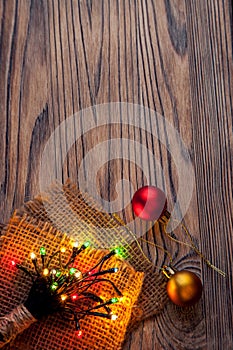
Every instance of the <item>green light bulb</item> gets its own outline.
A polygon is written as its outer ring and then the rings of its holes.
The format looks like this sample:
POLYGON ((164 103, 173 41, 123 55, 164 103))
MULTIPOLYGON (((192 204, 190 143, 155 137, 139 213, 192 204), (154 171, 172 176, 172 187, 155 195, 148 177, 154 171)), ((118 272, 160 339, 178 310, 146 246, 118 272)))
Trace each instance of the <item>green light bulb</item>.
POLYGON ((72 275, 77 271, 77 269, 73 267, 74 268, 70 268, 69 272, 71 276, 72 275))
POLYGON ((114 249, 115 253, 115 254, 120 255, 122 254, 121 249, 122 248, 117 247, 119 248, 114 249))
POLYGON ((56 273, 56 277, 59 277, 61 275, 61 271, 57 271, 56 273))
POLYGON ((112 298, 111 301, 112 304, 117 303, 119 301, 118 298, 112 298))
POLYGON ((59 283, 55 282, 51 285, 51 289, 54 291, 57 289, 58 285, 58 284, 59 283))
POLYGON ((90 242, 88 241, 84 243, 84 247, 86 248, 90 246, 90 242))
POLYGON ((46 251, 45 247, 41 247, 40 250, 40 255, 45 256, 46 255, 46 251))

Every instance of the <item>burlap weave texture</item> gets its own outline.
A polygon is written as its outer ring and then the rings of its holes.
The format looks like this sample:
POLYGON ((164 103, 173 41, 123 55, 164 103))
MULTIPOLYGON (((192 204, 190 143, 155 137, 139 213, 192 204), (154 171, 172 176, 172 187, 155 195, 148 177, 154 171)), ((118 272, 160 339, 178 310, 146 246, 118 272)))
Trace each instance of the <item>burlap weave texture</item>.
MULTIPOLYGON (((143 280, 143 273, 136 272, 130 265, 117 257, 113 257, 103 265, 105 269, 116 267, 119 269, 118 273, 108 277, 121 291, 124 296, 121 302, 112 306, 112 311, 118 315, 118 319, 114 321, 92 317, 87 317, 81 321, 81 326, 84 334, 81 339, 77 338, 74 331, 74 325, 60 316, 56 314, 51 316, 44 320, 33 325, 27 330, 17 337, 10 345, 4 348, 19 349, 55 350, 76 349, 120 349, 125 337, 126 330, 131 316, 131 312, 138 298, 141 288, 143 280)), ((32 219, 29 223, 27 216, 21 218, 17 216, 13 216, 10 221, 1 248, 0 295, 1 305, 1 316, 7 314, 17 305, 24 301, 29 291, 31 284, 30 279, 22 272, 17 270, 11 263, 12 258, 17 262, 28 268, 32 268, 29 256, 31 251, 37 252, 42 245, 46 247, 49 256, 61 246, 70 247, 71 240, 67 235, 59 232, 47 223, 39 223, 33 224, 32 219)), ((87 271, 99 261, 107 252, 90 248, 80 254, 75 266, 81 271, 87 271)), ((102 283, 93 286, 92 291, 106 300, 111 299, 115 295, 111 285, 102 283)), ((54 261, 56 267, 59 263, 58 261, 54 261)))
MULTIPOLYGON (((16 341, 11 345, 11 349, 36 349, 41 350, 58 349, 120 349, 125 338, 127 332, 133 328, 135 324, 162 311, 167 299, 164 277, 156 272, 152 264, 148 263, 138 247, 132 240, 130 232, 124 228, 120 219, 115 216, 103 212, 89 196, 81 193, 74 185, 68 183, 63 186, 55 186, 47 193, 27 203, 15 213, 8 226, 1 244, 2 260, 1 267, 6 266, 0 270, 0 289, 1 305, 5 305, 1 310, 1 315, 9 312, 26 297, 29 286, 29 281, 21 272, 16 274, 6 268, 12 255, 16 255, 20 262, 25 261, 27 268, 30 263, 29 255, 32 250, 38 250, 41 245, 46 246, 50 253, 60 245, 68 245, 71 239, 81 242, 89 240, 96 250, 90 250, 87 257, 83 257, 80 269, 87 269, 106 253, 102 250, 120 246, 124 248, 126 262, 118 261, 116 266, 111 258, 109 263, 120 268, 119 280, 113 282, 125 293, 125 303, 117 305, 117 313, 121 315, 114 325, 109 321, 97 319, 96 330, 93 326, 94 318, 88 318, 83 325, 84 334, 88 334, 88 343, 73 338, 73 332, 61 318, 50 317, 43 323, 43 327, 38 323, 18 337, 16 341), (13 293, 20 285, 19 292, 13 293), (64 205, 64 197, 69 206, 64 205), (103 333, 103 326, 107 327, 103 333)), ((106 287, 106 296, 112 297, 112 290, 106 287)))

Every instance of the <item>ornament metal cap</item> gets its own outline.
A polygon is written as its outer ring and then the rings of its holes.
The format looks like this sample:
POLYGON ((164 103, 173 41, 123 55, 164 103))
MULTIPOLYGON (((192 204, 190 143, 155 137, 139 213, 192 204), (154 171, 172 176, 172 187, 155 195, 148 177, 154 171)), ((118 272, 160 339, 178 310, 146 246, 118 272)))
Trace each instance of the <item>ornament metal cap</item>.
POLYGON ((174 275, 177 271, 175 268, 170 266, 164 265, 161 269, 162 272, 169 280, 173 274, 174 275))

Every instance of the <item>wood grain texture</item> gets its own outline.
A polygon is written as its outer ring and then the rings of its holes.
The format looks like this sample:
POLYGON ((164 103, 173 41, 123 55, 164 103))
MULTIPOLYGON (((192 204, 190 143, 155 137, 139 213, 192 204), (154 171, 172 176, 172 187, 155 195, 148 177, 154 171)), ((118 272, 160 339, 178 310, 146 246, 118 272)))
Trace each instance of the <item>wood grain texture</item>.
MULTIPOLYGON (((46 143, 54 130, 71 115, 83 109, 97 104, 121 101, 143 105, 159 112, 176 128, 189 151, 195 172, 195 189, 185 220, 200 248, 212 262, 227 272, 227 278, 223 278, 210 269, 185 247, 169 241, 153 229, 146 236, 171 250, 177 267, 191 269, 200 275, 204 284, 203 298, 199 304, 190 310, 181 310, 168 303, 163 313, 143 323, 129 338, 124 346, 124 350, 188 349, 233 349, 232 254, 232 87, 232 11, 231 2, 226 0, 124 0, 88 0, 84 1, 68 0, 0 0, 0 181, 0 222, 6 222, 14 209, 39 192, 39 172, 41 156, 46 143)), ((153 153, 162 168, 169 206, 173 205, 179 185, 175 164, 167 148, 150 134, 142 130, 128 126, 111 125, 99 128, 82 136, 69 151, 65 162, 62 166, 62 180, 69 178, 76 182, 80 164, 85 155, 99 143, 117 137, 137 141, 153 153)), ((149 158, 144 160, 141 154, 129 153, 129 159, 117 159, 103 165, 97 174, 96 185, 103 199, 111 201, 117 196, 116 185, 122 179, 130 180, 133 186, 132 191, 159 176, 149 158), (145 161, 151 173, 147 179, 143 172, 145 161)), ((165 257, 144 243, 143 248, 155 264, 165 257)), ((122 196, 122 216, 126 221, 132 218, 131 209, 122 196)), ((58 156, 50 166, 59 168, 58 156)), ((140 121, 143 125, 145 118, 142 114, 140 121)), ((122 183, 120 189, 124 192, 122 183)))

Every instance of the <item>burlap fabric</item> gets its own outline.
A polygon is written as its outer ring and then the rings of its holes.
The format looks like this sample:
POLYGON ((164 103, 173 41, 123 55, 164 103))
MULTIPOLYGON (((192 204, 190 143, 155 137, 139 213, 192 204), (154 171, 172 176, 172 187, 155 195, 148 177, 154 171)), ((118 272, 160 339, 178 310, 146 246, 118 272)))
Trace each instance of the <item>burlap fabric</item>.
MULTIPOLYGON (((33 325, 21 335, 19 335, 14 343, 4 348, 21 349, 55 350, 64 349, 120 349, 125 338, 127 330, 131 330, 135 324, 161 311, 167 300, 164 276, 156 272, 152 264, 148 262, 142 254, 137 243, 129 244, 132 240, 131 233, 127 229, 120 225, 120 219, 103 212, 89 196, 80 193, 74 185, 68 183, 63 186, 54 186, 46 195, 40 196, 29 202, 16 212, 3 232, 4 237, 1 241, 1 261, 0 282, 1 316, 9 312, 26 298, 30 285, 28 278, 21 272, 15 272, 9 264, 9 259, 14 258, 24 262, 27 267, 30 263, 29 252, 38 250, 41 245, 46 246, 49 254, 61 245, 69 245, 70 240, 78 240, 83 243, 88 239, 96 250, 92 249, 82 255, 78 261, 80 270, 85 271, 105 254, 102 250, 121 246, 124 252, 125 261, 120 260, 114 261, 115 257, 106 262, 106 267, 118 266, 121 272, 110 277, 125 296, 125 302, 115 305, 119 317, 113 325, 113 321, 91 317, 84 319, 82 325, 85 336, 81 339, 74 338, 74 333, 70 326, 61 318, 53 316, 44 321, 33 325)), ((112 297, 112 288, 105 286, 106 299, 112 297)))

